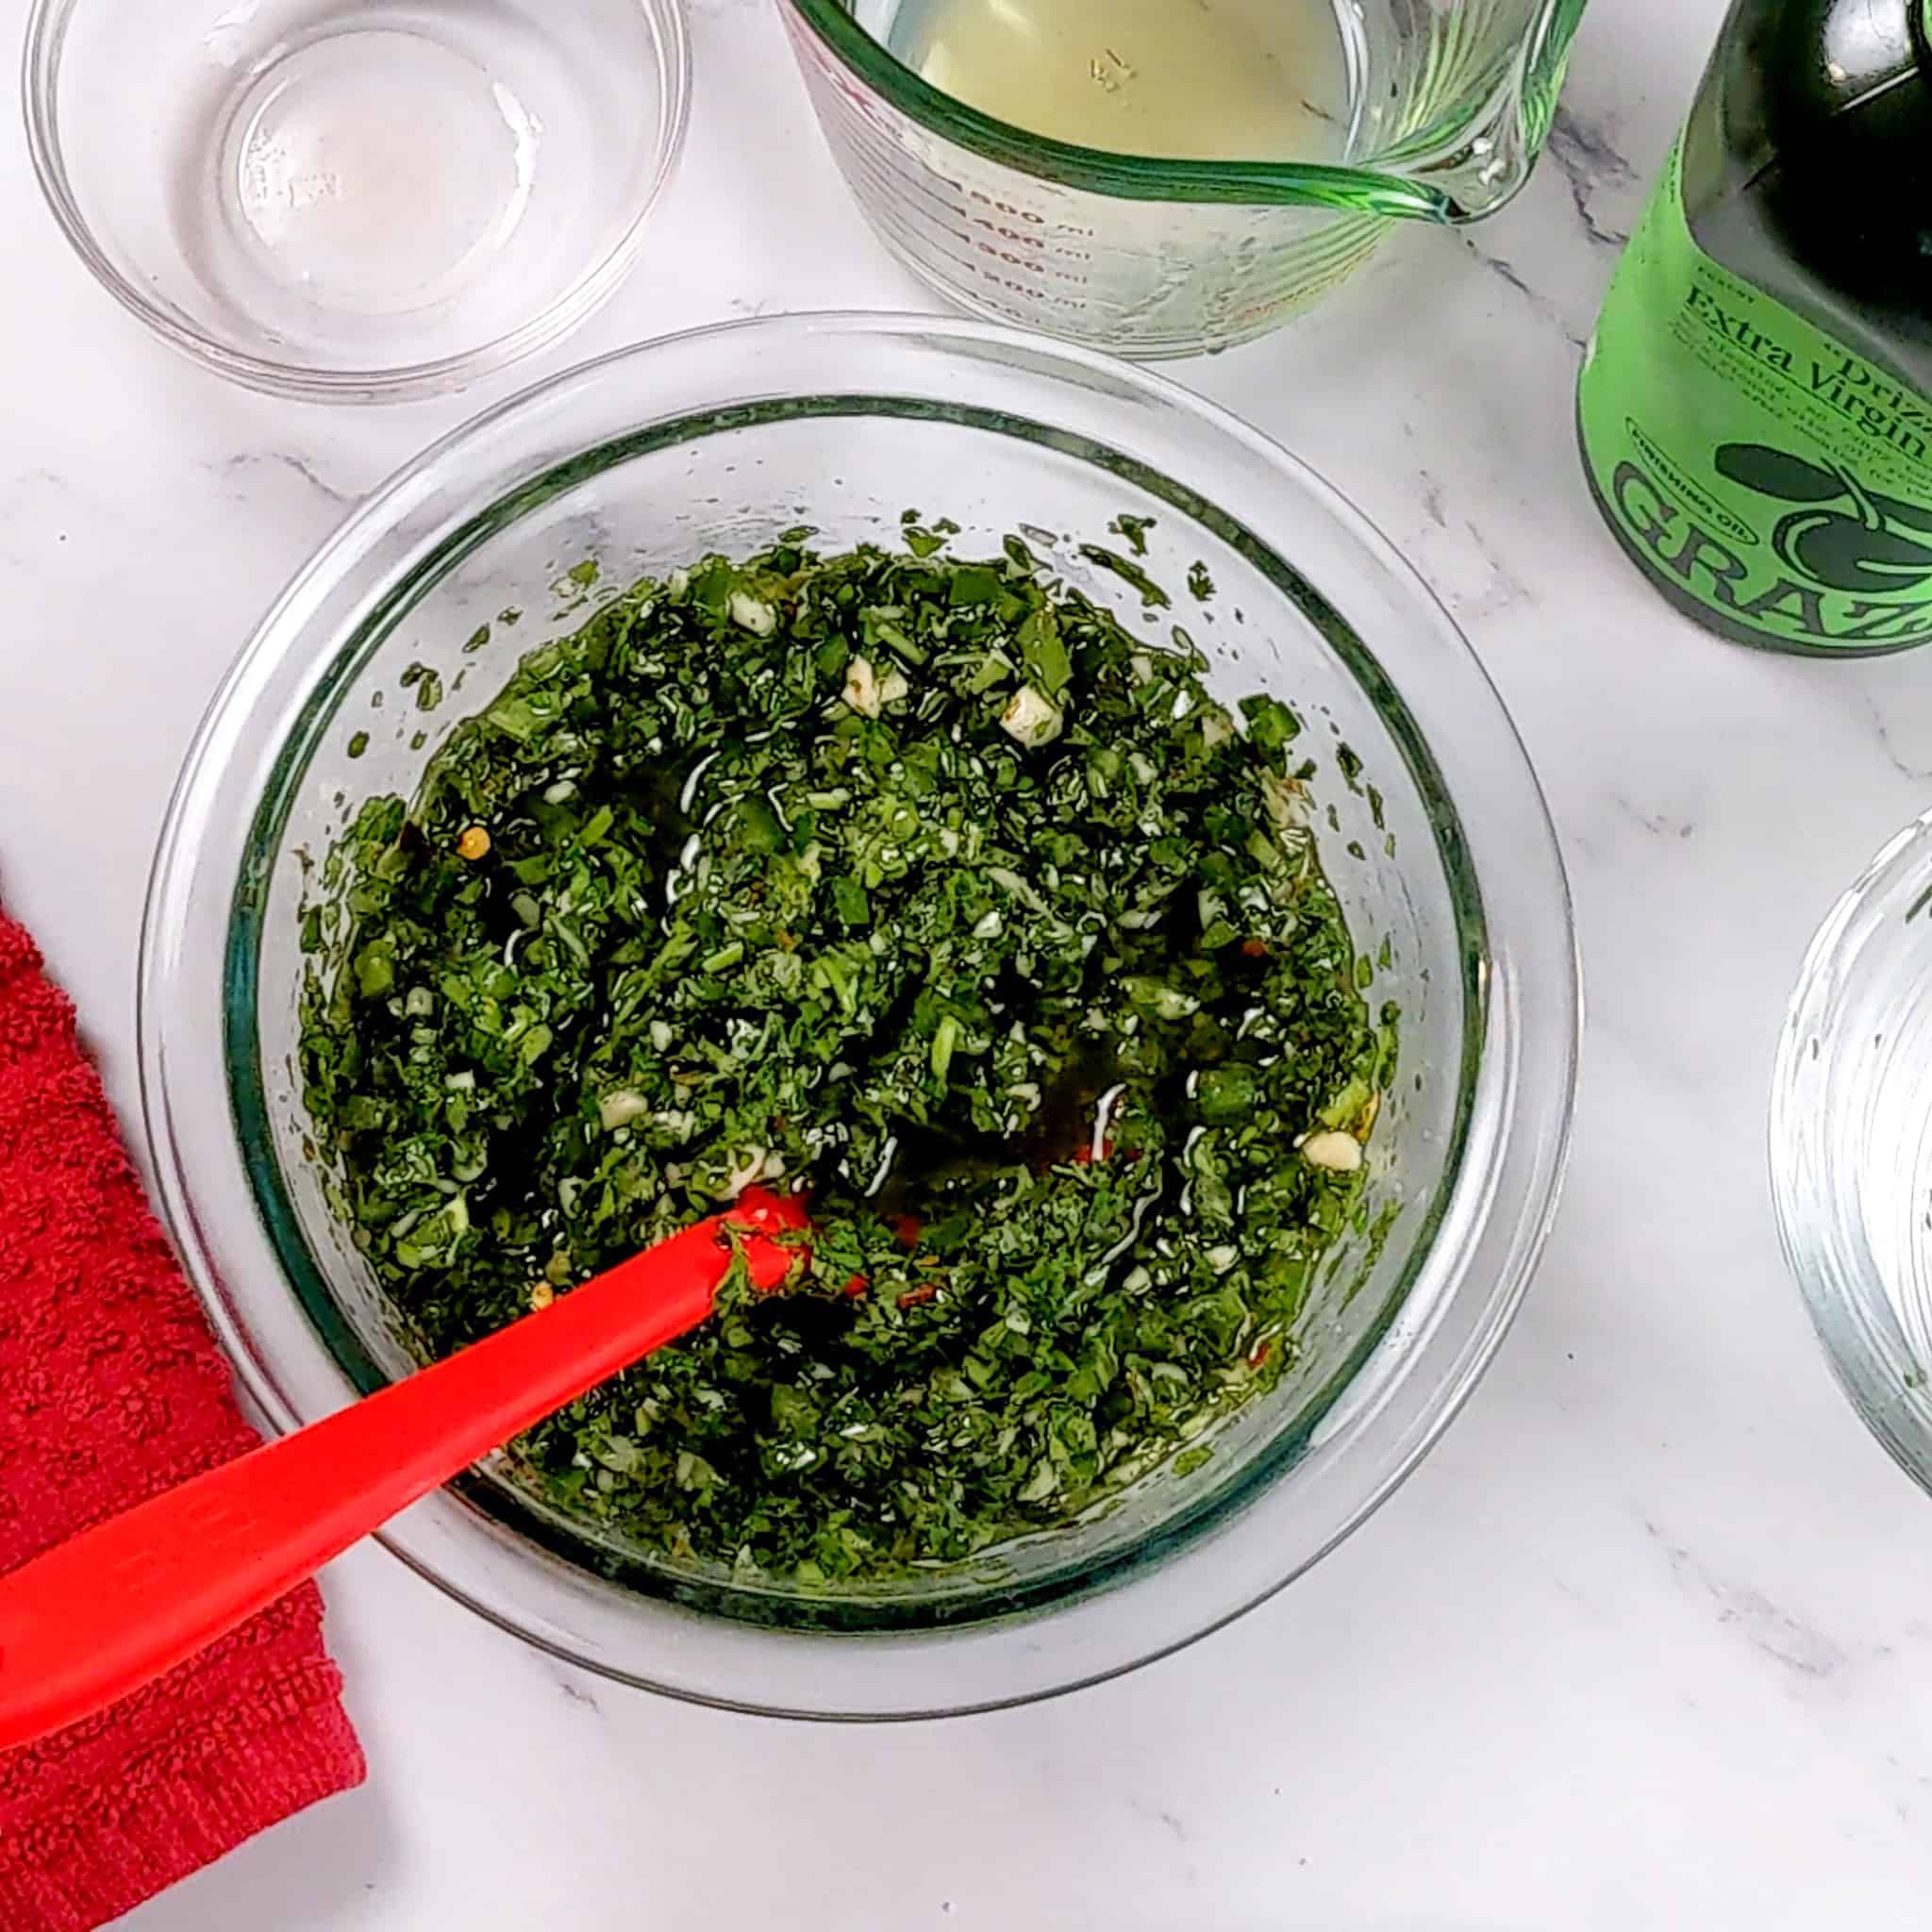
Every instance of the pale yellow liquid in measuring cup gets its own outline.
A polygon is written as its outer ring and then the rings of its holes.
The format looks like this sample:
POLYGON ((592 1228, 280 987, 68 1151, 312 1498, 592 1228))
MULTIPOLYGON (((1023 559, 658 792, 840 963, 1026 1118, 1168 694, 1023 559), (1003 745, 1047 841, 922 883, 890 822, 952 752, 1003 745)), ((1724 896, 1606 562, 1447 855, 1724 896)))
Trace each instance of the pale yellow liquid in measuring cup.
POLYGON ((1268 161, 1337 159, 1346 140, 1347 63, 1331 0, 928 0, 911 35, 894 50, 932 86, 969 106, 1037 134, 1086 146, 1148 158, 1268 161))

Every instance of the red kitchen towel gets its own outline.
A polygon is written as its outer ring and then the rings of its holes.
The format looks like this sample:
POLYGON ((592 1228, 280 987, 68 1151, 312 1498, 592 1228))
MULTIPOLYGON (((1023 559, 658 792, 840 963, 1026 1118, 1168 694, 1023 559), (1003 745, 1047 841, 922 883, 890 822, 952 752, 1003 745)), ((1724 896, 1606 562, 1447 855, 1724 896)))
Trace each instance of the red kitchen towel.
MULTIPOLYGON (((0 913, 0 1574, 98 1520, 252 1447, 258 1439, 235 1407, 225 1362, 144 1200, 94 1071, 78 1049, 70 1005, 45 979, 28 936, 0 913)), ((0 1754, 0 1927, 6 1932, 90 1932, 286 1816, 363 1780, 364 1758, 340 1702, 341 1675, 323 1646, 321 1596, 311 1585, 299 1590, 195 1659, 107 1712, 36 1744, 0 1754)))

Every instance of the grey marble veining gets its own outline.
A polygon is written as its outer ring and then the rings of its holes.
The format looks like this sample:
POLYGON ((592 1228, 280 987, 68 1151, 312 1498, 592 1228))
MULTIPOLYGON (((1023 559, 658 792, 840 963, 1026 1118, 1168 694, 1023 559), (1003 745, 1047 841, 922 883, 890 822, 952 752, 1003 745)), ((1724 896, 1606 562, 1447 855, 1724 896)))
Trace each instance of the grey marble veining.
MULTIPOLYGON (((1775 1250, 1764 1179, 1764 1100, 1782 1008, 1814 924, 1882 839, 1932 800, 1932 653, 1872 665, 1807 665, 1706 640, 1652 597, 1602 530, 1576 471, 1569 418, 1577 353, 1715 32, 1720 0, 1595 0, 1546 161, 1517 204, 1476 231, 1406 233, 1328 306, 1285 334, 1174 372, 1291 445, 1359 504, 1429 579, 1469 634, 1514 714, 1545 783, 1573 871, 1591 1014, 1573 1178, 1546 1263, 1497 1365, 1425 1467, 1361 1533, 1276 1601, 1172 1661, 1070 1700, 961 1724, 859 1730, 767 1724, 647 1699, 525 1650, 369 1548, 327 1573, 331 1628, 372 1760, 369 1787, 287 1824, 133 1916, 129 1932, 634 1932, 1108 1926, 1124 1932, 1462 1932, 1923 1926, 1932 1874, 1932 1506, 1890 1467, 1830 1384, 1775 1250)), ((41 208, 17 141, 0 151, 12 289, 0 404, 0 891, 41 935, 131 1119, 131 962, 149 848, 180 755, 220 672, 287 576, 362 492, 461 416, 578 356, 724 316, 818 306, 930 306, 875 244, 820 149, 772 8, 754 0, 692 0, 698 94, 689 154, 635 279, 569 346, 461 400, 386 413, 306 409, 231 391, 152 345, 70 259, 41 208), (112 785, 75 782, 111 752, 112 785)))

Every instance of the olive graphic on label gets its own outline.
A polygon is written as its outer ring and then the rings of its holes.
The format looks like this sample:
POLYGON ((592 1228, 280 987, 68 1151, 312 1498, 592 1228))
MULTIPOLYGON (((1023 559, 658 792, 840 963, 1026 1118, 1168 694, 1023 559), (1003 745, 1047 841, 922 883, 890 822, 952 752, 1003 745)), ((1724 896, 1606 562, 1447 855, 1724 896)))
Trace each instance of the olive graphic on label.
POLYGON ((1895 593, 1914 588, 1932 575, 1932 509, 1868 491, 1847 471, 1817 465, 1786 452, 1757 444, 1734 443, 1719 447, 1715 459, 1720 474, 1748 489, 1780 501, 1809 506, 1781 519, 1772 535, 1773 549, 1794 574, 1832 590, 1867 594, 1895 593))
POLYGON ((1908 538, 1885 529, 1870 530, 1856 520, 1824 511, 1812 511, 1785 518, 1773 537, 1775 549, 1790 566, 1814 581, 1841 591, 1880 594, 1907 589, 1932 574, 1932 551, 1908 538))
POLYGON ((1840 474, 1826 470, 1786 452, 1760 445, 1732 443, 1719 448, 1715 458, 1717 470, 1727 478, 1765 495, 1794 503, 1833 501, 1845 495, 1845 480, 1840 474))

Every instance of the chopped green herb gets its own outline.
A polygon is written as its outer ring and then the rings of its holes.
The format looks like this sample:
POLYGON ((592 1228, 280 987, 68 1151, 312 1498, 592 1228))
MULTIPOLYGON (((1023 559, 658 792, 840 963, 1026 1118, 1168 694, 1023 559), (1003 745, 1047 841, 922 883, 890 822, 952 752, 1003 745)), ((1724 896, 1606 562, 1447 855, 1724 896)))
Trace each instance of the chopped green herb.
POLYGON ((1120 577, 1138 592, 1143 604, 1151 608, 1165 608, 1172 602, 1168 592, 1157 583, 1136 563, 1098 545, 1084 542, 1079 547, 1079 555, 1089 562, 1120 577))
POLYGON ((1392 1008, 1371 1020, 1358 959, 1314 851, 1293 712, 1265 697, 1231 715, 1206 690, 1199 653, 1154 648, 1089 599, 1042 579, 1017 538, 990 562, 941 556, 950 525, 908 517, 905 553, 810 554, 804 529, 742 564, 714 558, 615 597, 571 636, 529 655, 492 704, 451 731, 415 797, 368 800, 322 868, 326 902, 306 910, 302 1069, 307 1104, 356 1241, 420 1347, 437 1357, 482 1336, 761 1182, 811 1189, 811 1256, 787 1292, 755 1300, 730 1286, 711 1324, 596 1390, 511 1445, 516 1467, 557 1504, 674 1557, 815 1584, 965 1559, 1079 1513, 1158 1465, 1194 1468, 1211 1453, 1210 1423, 1280 1378, 1322 1255, 1363 1219, 1362 1141, 1394 1062, 1392 1008))

